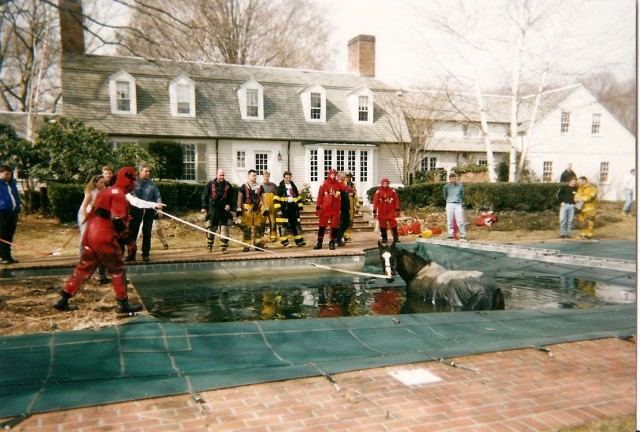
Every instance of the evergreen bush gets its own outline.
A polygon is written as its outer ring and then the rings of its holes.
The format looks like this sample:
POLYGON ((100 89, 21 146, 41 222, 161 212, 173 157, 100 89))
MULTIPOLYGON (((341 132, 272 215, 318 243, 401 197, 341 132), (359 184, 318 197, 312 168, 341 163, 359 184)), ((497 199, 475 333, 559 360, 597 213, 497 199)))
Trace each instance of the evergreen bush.
MULTIPOLYGON (((535 212, 558 209, 556 194, 561 185, 557 183, 470 183, 465 185, 465 207, 477 210, 510 211, 528 211, 535 212)), ((445 208, 445 203, 443 192, 444 183, 421 183, 411 186, 397 189, 402 208, 422 208, 426 207, 445 208)), ((366 192, 370 202, 378 187, 377 185, 366 192)))

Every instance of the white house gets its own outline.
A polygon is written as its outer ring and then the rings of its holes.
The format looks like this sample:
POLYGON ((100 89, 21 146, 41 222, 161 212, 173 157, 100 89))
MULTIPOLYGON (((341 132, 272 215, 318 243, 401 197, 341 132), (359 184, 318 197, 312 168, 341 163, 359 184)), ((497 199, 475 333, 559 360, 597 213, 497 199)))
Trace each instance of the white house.
MULTIPOLYGON (((229 180, 238 184, 247 180, 247 170, 271 171, 273 181, 279 180, 285 170, 291 171, 298 186, 308 184, 315 195, 329 168, 353 172, 360 197, 385 176, 394 184, 401 184, 399 143, 411 140, 405 118, 393 119, 401 92, 375 78, 375 36, 358 35, 348 42, 349 73, 146 59, 134 57, 85 55, 81 23, 61 14, 63 116, 79 118, 88 125, 107 132, 114 143, 136 143, 143 146, 152 141, 175 140, 183 145, 184 181, 205 182, 214 177, 218 168, 223 168, 229 180)), ((532 136, 523 135, 523 142, 529 144, 529 165, 543 181, 556 181, 567 163, 571 162, 579 175, 586 175, 597 182, 605 199, 619 199, 621 177, 635 165, 634 138, 585 90, 580 86, 545 93, 532 136)), ((451 168, 463 162, 487 163, 486 148, 479 129, 479 112, 472 96, 453 94, 453 106, 445 106, 428 151, 422 160, 421 169, 451 168)), ((509 100, 503 96, 486 96, 487 113, 496 163, 507 157, 510 146, 506 138, 509 121, 509 100)))
POLYGON ((623 200, 622 184, 623 176, 636 166, 636 138, 619 122, 581 85, 576 85, 543 93, 541 105, 542 111, 536 122, 531 136, 523 135, 529 148, 527 158, 530 168, 544 181, 559 181, 560 175, 570 162, 578 176, 586 176, 590 182, 598 186, 600 199, 605 200, 623 200))

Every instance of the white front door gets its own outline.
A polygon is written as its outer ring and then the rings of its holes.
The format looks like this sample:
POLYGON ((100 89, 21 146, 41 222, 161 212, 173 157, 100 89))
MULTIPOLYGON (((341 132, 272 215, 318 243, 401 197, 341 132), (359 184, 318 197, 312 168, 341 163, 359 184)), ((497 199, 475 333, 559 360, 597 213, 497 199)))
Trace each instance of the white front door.
POLYGON ((308 180, 312 194, 316 198, 319 188, 324 181, 329 170, 334 169, 338 171, 350 172, 354 175, 353 179, 356 185, 356 189, 359 197, 367 204, 366 191, 372 187, 373 174, 373 147, 353 146, 355 147, 341 146, 337 147, 323 146, 307 149, 308 180))
POLYGON ((234 144, 234 154, 235 160, 233 178, 227 179, 239 185, 244 183, 249 179, 247 174, 250 169, 255 169, 259 177, 257 181, 262 182, 262 174, 266 171, 271 172, 271 182, 280 177, 277 173, 281 172, 281 161, 277 160, 278 150, 263 148, 257 148, 255 144, 234 144))

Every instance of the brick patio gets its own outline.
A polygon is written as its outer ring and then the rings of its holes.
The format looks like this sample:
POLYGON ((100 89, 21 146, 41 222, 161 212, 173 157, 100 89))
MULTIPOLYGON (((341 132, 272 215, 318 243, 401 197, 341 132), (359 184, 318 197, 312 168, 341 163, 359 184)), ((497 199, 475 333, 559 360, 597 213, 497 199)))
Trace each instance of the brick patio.
POLYGON ((204 402, 198 404, 189 394, 34 415, 18 425, 14 431, 232 431, 238 432, 270 431, 395 431, 546 431, 599 419, 636 414, 636 340, 602 339, 549 346, 553 355, 533 349, 516 350, 449 359, 461 367, 452 367, 435 361, 356 371, 334 376, 337 388, 327 379, 318 377, 231 388, 199 393, 204 402), (438 382, 407 386, 388 373, 407 369, 424 369, 442 379, 438 382))

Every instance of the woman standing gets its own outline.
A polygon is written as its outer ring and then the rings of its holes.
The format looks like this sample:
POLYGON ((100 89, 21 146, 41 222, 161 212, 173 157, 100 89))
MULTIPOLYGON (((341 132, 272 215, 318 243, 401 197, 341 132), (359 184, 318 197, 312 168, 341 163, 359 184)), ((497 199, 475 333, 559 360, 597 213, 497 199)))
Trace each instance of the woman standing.
POLYGON ((86 227, 86 223, 85 223, 87 215, 91 212, 93 203, 98 193, 106 187, 105 179, 101 173, 93 177, 88 183, 85 188, 84 194, 84 198, 79 209, 77 219, 80 232, 80 240, 79 253, 81 256, 83 247, 82 244, 82 240, 86 227))

